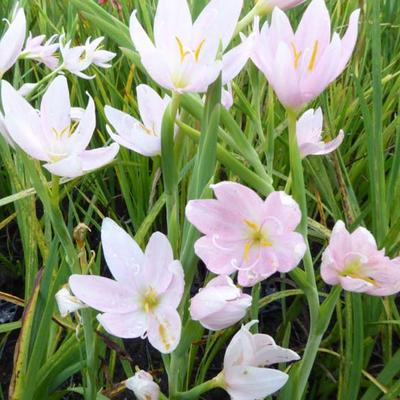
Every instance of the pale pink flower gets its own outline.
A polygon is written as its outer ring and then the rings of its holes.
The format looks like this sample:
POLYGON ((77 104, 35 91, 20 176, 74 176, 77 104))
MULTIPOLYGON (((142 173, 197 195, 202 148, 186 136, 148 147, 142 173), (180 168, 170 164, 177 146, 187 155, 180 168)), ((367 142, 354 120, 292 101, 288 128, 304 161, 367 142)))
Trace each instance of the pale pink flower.
POLYGON ((160 389, 157 383, 154 382, 152 375, 145 371, 141 370, 136 372, 134 376, 125 381, 125 384, 127 388, 133 391, 135 395, 138 400, 158 400, 160 395, 160 389))
POLYGON ((232 80, 248 60, 247 44, 243 43, 228 52, 222 57, 222 61, 218 59, 219 51, 225 51, 231 40, 242 9, 243 0, 229 0, 229 6, 225 0, 211 0, 193 24, 187 0, 159 0, 154 23, 154 44, 138 21, 134 10, 130 20, 130 33, 136 49, 139 53, 144 67, 154 81, 165 88, 180 92, 205 92, 210 84, 214 82, 223 69, 223 83, 232 80))
POLYGON ((114 141, 127 148, 145 156, 154 156, 161 153, 161 128, 163 116, 171 99, 167 94, 163 98, 149 86, 142 84, 137 87, 137 99, 140 117, 142 122, 139 121, 125 112, 120 111, 110 106, 106 106, 104 110, 107 118, 110 123, 115 130, 114 134, 111 127, 107 126, 107 130, 114 141))
POLYGON ((70 292, 69 288, 63 286, 55 295, 56 302, 61 316, 61 317, 65 318, 68 314, 73 313, 80 309, 88 307, 83 303, 70 292))
POLYGON ((324 155, 332 152, 338 148, 344 139, 344 133, 341 129, 336 138, 328 142, 322 141, 323 116, 321 108, 316 109, 318 110, 311 109, 307 110, 300 118, 297 122, 297 142, 300 149, 301 157, 304 158, 309 155, 324 155))
POLYGON ((282 192, 273 192, 264 201, 252 190, 240 184, 232 182, 222 182, 211 186, 217 199, 197 200, 189 201, 186 210, 187 218, 204 236, 195 243, 195 252, 205 264, 209 270, 217 274, 228 275, 238 270, 238 283, 243 286, 251 286, 265 279, 276 272, 287 272, 296 267, 304 255, 306 248, 303 236, 295 231, 301 219, 301 213, 298 205, 292 197, 282 192))
POLYGON ((265 75, 283 105, 288 108, 299 110, 322 93, 324 89, 340 75, 348 63, 356 43, 360 10, 356 10, 351 14, 349 26, 343 38, 336 33, 331 37, 331 23, 329 14, 324 0, 312 0, 301 20, 296 32, 294 33, 287 16, 278 7, 273 10, 271 25, 266 22, 260 33, 256 21, 253 42, 253 52, 251 57, 255 64, 265 75))
POLYGON ((200 322, 206 328, 212 330, 219 330, 224 329, 234 324, 242 319, 246 314, 247 309, 251 306, 252 297, 246 294, 243 294, 241 289, 235 286, 232 280, 229 276, 222 275, 213 279, 191 299, 190 312, 192 319, 200 322))
POLYGON ((283 10, 291 8, 296 6, 304 2, 306 0, 256 0, 256 3, 259 14, 264 14, 271 11, 276 7, 277 7, 283 10))
POLYGON ((18 58, 22 50, 26 35, 26 20, 23 8, 16 9, 15 17, 4 34, 0 41, 0 80, 5 73, 14 65, 18 58))
POLYGON ((400 291, 400 257, 392 260, 385 255, 384 250, 378 250, 376 242, 371 233, 366 229, 362 227, 357 228, 353 233, 349 233, 342 221, 338 221, 333 228, 329 244, 322 256, 321 273, 322 278, 328 285, 340 285, 344 289, 353 292, 358 292, 365 293, 376 296, 386 296, 394 294, 400 291))
POLYGON ((68 86, 66 78, 59 75, 49 86, 42 99, 40 111, 35 110, 7 81, 2 81, 2 102, 4 110, 4 122, 8 133, 12 140, 23 150, 33 158, 46 162, 44 167, 54 175, 72 178, 80 176, 103 166, 112 161, 118 152, 119 146, 115 143, 109 146, 91 150, 86 150, 94 131, 96 123, 94 102, 90 96, 87 108, 79 123, 71 123, 71 110, 68 86))
POLYGON ((228 110, 233 106, 234 102, 232 87, 231 83, 229 82, 226 89, 224 88, 222 88, 221 97, 221 104, 228 110))
POLYGON ((252 334, 249 329, 256 321, 252 321, 241 328, 239 332, 235 334, 227 348, 224 359, 224 368, 222 374, 222 379, 226 390, 233 400, 250 400, 261 399, 270 395, 280 389, 286 382, 288 378, 287 374, 278 370, 264 367, 273 364, 298 360, 301 358, 296 353, 289 349, 282 348, 275 343, 272 337, 264 334, 252 334))
POLYGON ((91 79, 95 78, 86 74, 83 71, 87 70, 92 64, 96 65, 102 68, 110 68, 111 64, 108 63, 116 56, 116 54, 106 50, 98 49, 101 43, 104 39, 104 37, 99 37, 92 41, 89 37, 84 45, 74 47, 71 47, 71 40, 65 44, 62 44, 63 38, 60 41, 60 50, 63 60, 63 69, 68 71, 84 79, 91 79))
POLYGON ((45 64, 49 69, 53 70, 57 67, 58 63, 58 58, 53 54, 59 49, 59 43, 54 43, 54 42, 58 35, 54 35, 48 39, 44 44, 45 35, 41 35, 33 37, 31 33, 30 33, 25 45, 24 49, 20 56, 22 58, 26 58, 36 60, 45 64))
POLYGON ((126 232, 110 219, 106 218, 102 223, 101 236, 104 254, 108 266, 115 280, 99 276, 71 275, 69 282, 72 291, 82 302, 103 313, 96 317, 106 331, 115 336, 125 338, 148 337, 151 345, 163 353, 171 353, 179 343, 181 331, 181 321, 177 309, 182 297, 184 286, 183 270, 180 262, 173 259, 173 254, 171 246, 167 238, 161 233, 157 232, 152 235, 144 253, 137 244, 126 232))

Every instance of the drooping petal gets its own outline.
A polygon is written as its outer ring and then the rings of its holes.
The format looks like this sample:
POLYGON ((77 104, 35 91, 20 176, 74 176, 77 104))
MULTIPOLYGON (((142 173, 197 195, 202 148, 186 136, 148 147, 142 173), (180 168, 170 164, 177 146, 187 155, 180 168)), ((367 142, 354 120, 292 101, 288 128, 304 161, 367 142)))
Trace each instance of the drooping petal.
POLYGON ((127 339, 141 337, 144 335, 147 329, 147 315, 143 312, 139 310, 123 314, 106 313, 100 314, 96 317, 100 323, 107 332, 117 337, 127 339))
POLYGON ((7 81, 2 81, 2 103, 4 111, 4 122, 9 133, 14 142, 22 149, 31 156, 39 160, 45 161, 49 160, 47 144, 43 134, 40 120, 37 112, 7 81))
POLYGON ((10 69, 15 63, 22 50, 26 35, 26 20, 24 11, 21 7, 17 12, 15 19, 11 23, 9 27, 0 41, 0 79, 4 73, 10 69))
POLYGON ((120 227, 110 218, 105 218, 103 221, 101 231, 101 239, 105 258, 109 269, 116 280, 129 285, 133 285, 139 273, 144 262, 144 254, 138 245, 125 230, 120 227))
POLYGON ((227 390, 233 400, 251 400, 264 398, 274 393, 283 386, 284 386, 288 379, 288 375, 278 370, 265 368, 260 368, 249 366, 239 366, 235 367, 232 367, 224 371, 226 381, 228 385, 227 390))
POLYGON ((93 171, 106 165, 110 163, 115 158, 118 153, 119 149, 119 145, 117 143, 113 143, 108 146, 85 151, 79 155, 81 162, 83 173, 87 173, 93 171))
POLYGON ((102 312, 107 312, 111 313, 122 314, 135 311, 138 307, 138 301, 134 291, 129 290, 127 285, 124 285, 117 281, 99 276, 87 275, 75 275, 70 275, 69 282, 71 290, 76 297, 81 301, 91 307, 102 312))
POLYGON ((171 353, 177 346, 180 340, 181 332, 181 320, 177 311, 170 307, 158 307, 154 314, 149 314, 148 337, 150 344, 162 353, 171 353))
POLYGON ((308 155, 323 155, 328 154, 334 151, 340 146, 344 139, 344 132, 341 130, 336 138, 326 143, 322 142, 318 143, 306 143, 301 146, 300 149, 301 156, 304 158, 308 155))

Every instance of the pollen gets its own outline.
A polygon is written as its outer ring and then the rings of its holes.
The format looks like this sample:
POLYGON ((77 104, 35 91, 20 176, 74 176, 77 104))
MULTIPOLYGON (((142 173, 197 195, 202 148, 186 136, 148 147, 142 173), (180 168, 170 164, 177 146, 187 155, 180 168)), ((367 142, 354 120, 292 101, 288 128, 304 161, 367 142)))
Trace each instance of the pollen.
POLYGON ((308 66, 308 70, 312 72, 315 66, 317 56, 318 52, 319 44, 318 40, 314 42, 313 52, 308 66))
POLYGON ((243 220, 249 229, 249 233, 248 240, 245 244, 244 255, 244 260, 248 260, 249 255, 250 251, 253 247, 271 247, 272 243, 269 239, 265 231, 263 231, 262 227, 254 222, 246 219, 247 220, 243 220))
POLYGON ((142 301, 144 311, 147 313, 151 312, 159 303, 159 298, 157 292, 151 287, 149 287, 144 294, 142 301))
POLYGON ((159 327, 159 332, 161 340, 166 350, 169 351, 169 350, 171 346, 170 341, 169 343, 167 332, 165 326, 162 324, 160 324, 159 327))

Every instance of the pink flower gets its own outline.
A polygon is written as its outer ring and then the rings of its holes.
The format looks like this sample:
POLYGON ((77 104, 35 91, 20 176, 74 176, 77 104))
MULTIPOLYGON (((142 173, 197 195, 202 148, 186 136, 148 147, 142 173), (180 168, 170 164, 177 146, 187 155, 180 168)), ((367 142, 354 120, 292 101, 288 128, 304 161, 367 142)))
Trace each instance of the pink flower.
POLYGON ((182 297, 184 286, 183 270, 179 260, 174 260, 171 246, 167 238, 161 233, 157 232, 152 235, 144 253, 133 239, 111 219, 107 218, 102 223, 101 236, 104 254, 108 266, 115 280, 97 276, 72 275, 69 280, 70 287, 75 296, 91 307, 103 313, 96 317, 106 331, 115 336, 125 338, 148 337, 151 345, 163 353, 171 353, 179 343, 181 331, 181 321, 177 309, 182 297))
POLYGON ((252 59, 256 65, 265 75, 283 105, 288 108, 299 110, 322 93, 323 90, 341 74, 350 58, 356 43, 360 10, 356 10, 351 14, 349 26, 342 40, 336 33, 331 37, 331 23, 329 14, 324 0, 312 0, 304 14, 295 34, 287 17, 280 9, 275 8, 272 15, 271 27, 266 22, 260 33, 256 22, 252 59))
POLYGON ((167 94, 162 98, 149 86, 142 84, 137 87, 137 99, 139 111, 142 123, 130 115, 107 105, 104 110, 107 118, 117 133, 114 133, 108 125, 107 130, 113 140, 125 147, 145 156, 154 156, 161 153, 161 126, 164 113, 171 99, 167 94))
POLYGON ((280 389, 286 382, 288 378, 287 374, 278 370, 267 368, 263 368, 268 365, 301 359, 293 350, 283 348, 276 345, 272 337, 264 334, 252 334, 249 329, 256 321, 252 321, 241 328, 239 332, 233 337, 227 348, 224 359, 223 381, 225 385, 225 389, 229 394, 233 400, 251 400, 260 399, 270 395, 280 389))
POLYGON ((53 70, 57 67, 58 63, 58 58, 53 54, 59 49, 59 44, 54 42, 57 36, 56 34, 51 37, 43 44, 43 42, 45 39, 45 35, 40 35, 33 38, 31 33, 28 38, 24 49, 20 56, 20 57, 24 58, 33 59, 43 63, 50 69, 53 70))
POLYGON ((125 383, 126 387, 134 392, 135 395, 138 400, 158 400, 160 395, 160 389, 157 383, 154 382, 152 375, 145 371, 141 370, 136 372, 134 376, 128 379, 125 383))
POLYGON ((329 244, 322 256, 321 273, 322 278, 328 285, 341 285, 343 289, 354 292, 366 293, 370 295, 379 296, 386 296, 394 294, 400 291, 400 257, 392 260, 384 255, 384 250, 378 250, 375 239, 367 229, 360 227, 350 234, 342 221, 338 221, 335 225, 330 238, 329 244))
POLYGON ((323 117, 321 108, 319 108, 314 112, 313 108, 306 111, 297 122, 297 140, 302 158, 304 158, 309 155, 322 155, 330 153, 337 149, 344 139, 344 132, 341 130, 336 138, 329 142, 325 143, 322 139, 323 117))
POLYGON ((217 199, 189 201, 186 210, 187 218, 204 236, 195 243, 195 251, 211 272, 227 275, 238 270, 238 283, 243 286, 251 286, 265 279, 276 272, 287 272, 296 267, 304 255, 306 247, 303 237, 295 230, 301 219, 301 214, 298 204, 289 196, 283 192, 274 192, 264 201, 252 190, 240 184, 232 182, 223 182, 211 186, 217 199))
POLYGON ((154 44, 137 20, 136 11, 133 12, 130 21, 130 31, 133 43, 140 55, 142 64, 153 80, 163 87, 179 92, 205 92, 210 84, 214 82, 222 70, 224 83, 232 80, 248 60, 249 54, 246 50, 248 46, 245 42, 223 55, 222 62, 218 58, 219 51, 226 49, 230 42, 240 15, 243 0, 229 0, 229 7, 225 0, 211 0, 193 24, 192 18, 187 0, 159 0, 154 23, 154 44))
POLYGON ((252 300, 251 296, 242 293, 242 290, 235 286, 231 278, 227 276, 222 275, 213 279, 191 299, 190 312, 192 319, 200 322, 206 328, 212 330, 219 330, 224 329, 234 324, 243 318, 251 304, 252 300))
POLYGON ((296 6, 304 2, 306 0, 256 0, 259 14, 264 14, 271 11, 276 7, 277 7, 283 10, 284 9, 288 9, 296 6))
POLYGON ((87 108, 78 124, 71 123, 72 119, 69 92, 66 77, 58 76, 49 86, 42 99, 40 111, 35 110, 7 81, 2 81, 2 100, 4 111, 4 124, 11 139, 23 150, 33 158, 46 162, 44 167, 54 175, 72 178, 80 176, 103 166, 112 161, 118 152, 119 146, 115 143, 109 146, 91 150, 86 150, 94 131, 96 123, 94 102, 90 96, 87 108))

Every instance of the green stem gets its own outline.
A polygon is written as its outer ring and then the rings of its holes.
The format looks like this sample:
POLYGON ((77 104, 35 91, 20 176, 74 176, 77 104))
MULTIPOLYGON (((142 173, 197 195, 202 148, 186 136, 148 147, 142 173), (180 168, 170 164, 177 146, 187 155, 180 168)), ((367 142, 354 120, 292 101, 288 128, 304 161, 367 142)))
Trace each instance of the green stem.
POLYGON ((188 400, 197 399, 200 395, 213 389, 219 387, 221 387, 221 379, 219 374, 217 377, 203 383, 195 387, 188 391, 184 392, 179 392, 169 398, 172 400, 188 400))

